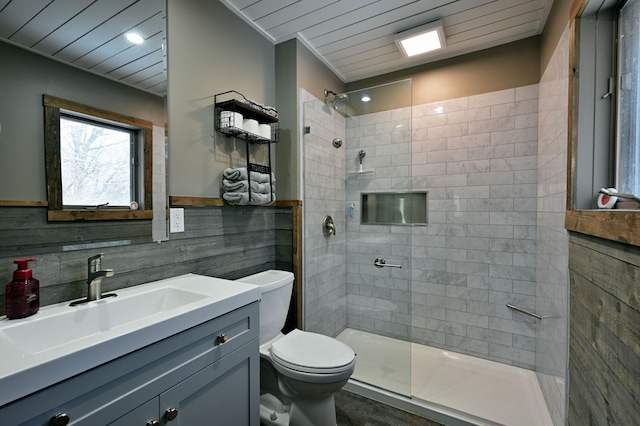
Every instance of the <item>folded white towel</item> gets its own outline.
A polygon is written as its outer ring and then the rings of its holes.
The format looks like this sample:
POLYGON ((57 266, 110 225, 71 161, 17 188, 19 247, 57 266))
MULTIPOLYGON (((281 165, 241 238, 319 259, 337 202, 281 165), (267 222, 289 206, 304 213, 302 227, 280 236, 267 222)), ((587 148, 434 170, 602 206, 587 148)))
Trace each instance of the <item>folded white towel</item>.
MULTIPOLYGON (((247 180, 247 171, 246 167, 242 167, 238 168, 228 168, 223 171, 223 178, 232 181, 240 181, 247 180)), ((270 178, 271 176, 271 182, 275 184, 275 177, 273 173, 268 174, 251 171, 250 175, 251 177, 251 181, 259 183, 269 183, 270 178)))
POLYGON ((257 193, 270 194, 271 192, 275 192, 275 185, 270 185, 268 182, 264 183, 260 183, 253 181, 243 180, 239 181, 235 181, 223 179, 223 188, 224 192, 248 192, 250 187, 252 194, 253 192, 257 193))
POLYGON ((272 203, 276 199, 274 194, 269 194, 251 193, 251 202, 249 202, 249 194, 246 192, 228 192, 223 194, 223 198, 226 200, 228 204, 235 205, 267 205, 272 203))

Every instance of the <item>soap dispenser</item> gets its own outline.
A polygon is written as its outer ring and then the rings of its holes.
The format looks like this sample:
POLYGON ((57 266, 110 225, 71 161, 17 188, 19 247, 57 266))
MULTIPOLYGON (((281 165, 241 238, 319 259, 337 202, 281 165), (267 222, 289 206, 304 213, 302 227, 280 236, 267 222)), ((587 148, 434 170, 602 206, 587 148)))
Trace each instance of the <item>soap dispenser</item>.
POLYGON ((6 285, 6 314, 8 319, 14 319, 27 317, 36 313, 39 309, 39 281, 33 278, 32 271, 29 267, 28 262, 37 260, 34 258, 14 259, 14 263, 18 265, 17 269, 13 272, 13 280, 6 285))

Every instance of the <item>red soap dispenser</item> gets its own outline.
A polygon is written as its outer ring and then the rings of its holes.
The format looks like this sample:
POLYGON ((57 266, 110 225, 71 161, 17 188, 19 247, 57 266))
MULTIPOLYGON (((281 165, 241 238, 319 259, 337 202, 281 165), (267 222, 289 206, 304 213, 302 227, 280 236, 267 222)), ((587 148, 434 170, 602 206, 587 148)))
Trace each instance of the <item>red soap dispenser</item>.
POLYGON ((13 280, 6 285, 6 314, 9 319, 14 319, 27 317, 36 313, 39 309, 39 280, 32 278, 32 271, 28 266, 28 262, 37 260, 34 258, 26 258, 24 259, 17 259, 13 262, 18 265, 17 270, 13 274, 13 280))

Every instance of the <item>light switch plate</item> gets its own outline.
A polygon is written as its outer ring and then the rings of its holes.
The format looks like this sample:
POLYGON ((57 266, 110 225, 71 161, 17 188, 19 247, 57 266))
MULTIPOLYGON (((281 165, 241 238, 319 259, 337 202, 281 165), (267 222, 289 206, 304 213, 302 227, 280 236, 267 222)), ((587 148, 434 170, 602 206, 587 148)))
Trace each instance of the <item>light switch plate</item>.
POLYGON ((172 233, 185 232, 184 219, 184 208, 170 208, 170 232, 172 233))

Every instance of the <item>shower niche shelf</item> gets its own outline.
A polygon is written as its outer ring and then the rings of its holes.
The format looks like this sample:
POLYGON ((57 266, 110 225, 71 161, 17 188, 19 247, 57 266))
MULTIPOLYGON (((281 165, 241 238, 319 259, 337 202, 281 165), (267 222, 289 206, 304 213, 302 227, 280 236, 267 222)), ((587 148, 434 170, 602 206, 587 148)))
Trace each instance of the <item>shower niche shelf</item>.
POLYGON ((348 173, 348 178, 363 178, 372 177, 376 174, 374 169, 366 169, 368 170, 357 171, 348 173))
POLYGON ((361 193, 361 225, 408 225, 413 226, 420 225, 425 226, 428 224, 427 217, 427 199, 428 193, 420 191, 418 192, 391 192, 361 193))

